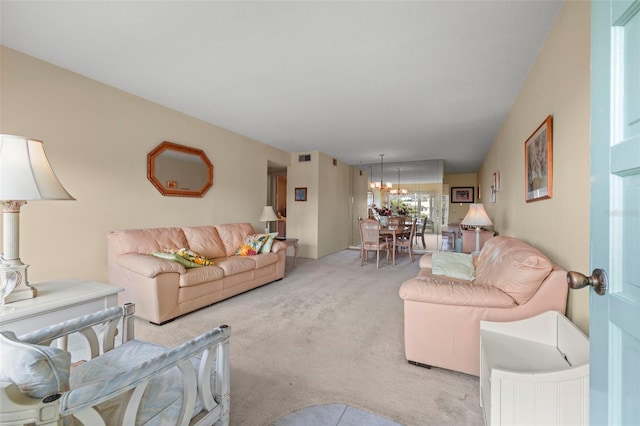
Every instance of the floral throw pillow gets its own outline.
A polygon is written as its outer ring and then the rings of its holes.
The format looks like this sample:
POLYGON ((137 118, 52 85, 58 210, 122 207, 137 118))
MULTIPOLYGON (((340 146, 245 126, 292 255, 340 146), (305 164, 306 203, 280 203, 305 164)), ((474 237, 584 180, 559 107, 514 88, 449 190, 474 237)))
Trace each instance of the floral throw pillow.
POLYGON ((269 238, 269 234, 253 234, 248 236, 245 240, 236 251, 234 255, 241 256, 249 256, 258 254, 263 246, 269 238))
POLYGON ((213 261, 202 255, 186 248, 182 248, 178 249, 166 249, 165 252, 155 252, 151 253, 153 256, 176 261, 180 263, 187 268, 191 268, 214 265, 213 261))
POLYGON ((208 266, 213 265, 213 261, 206 257, 190 249, 186 248, 181 248, 173 253, 187 260, 195 263, 201 266, 208 266))

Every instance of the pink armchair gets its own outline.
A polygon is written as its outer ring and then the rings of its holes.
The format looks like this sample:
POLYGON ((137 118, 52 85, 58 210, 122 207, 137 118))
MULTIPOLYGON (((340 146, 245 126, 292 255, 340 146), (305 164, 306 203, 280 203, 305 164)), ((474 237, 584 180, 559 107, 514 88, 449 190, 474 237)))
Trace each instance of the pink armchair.
POLYGON ((403 283, 398 294, 404 301, 405 358, 411 363, 440 367, 479 376, 480 320, 503 322, 528 318, 549 310, 565 313, 568 290, 565 271, 555 265, 540 251, 525 243, 510 237, 498 236, 487 241, 478 258, 474 259, 475 269, 475 280, 471 281, 433 274, 431 254, 424 255, 420 261, 421 269, 418 276, 403 283))

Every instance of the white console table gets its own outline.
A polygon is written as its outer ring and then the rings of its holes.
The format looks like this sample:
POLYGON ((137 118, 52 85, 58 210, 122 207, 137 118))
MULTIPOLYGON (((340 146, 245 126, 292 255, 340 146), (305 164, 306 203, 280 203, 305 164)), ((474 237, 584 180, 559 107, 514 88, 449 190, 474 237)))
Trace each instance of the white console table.
POLYGON ((528 319, 511 322, 498 322, 480 321, 481 344, 480 379, 480 404, 483 408, 486 425, 588 425, 589 399, 589 343, 587 337, 563 315, 554 311, 548 311, 528 319))
POLYGON ((110 307, 117 306, 117 293, 123 290, 123 288, 97 282, 84 280, 59 280, 30 284, 37 289, 37 296, 31 299, 27 299, 0 306, 0 329, 13 331, 17 336, 54 324, 105 309, 110 307))

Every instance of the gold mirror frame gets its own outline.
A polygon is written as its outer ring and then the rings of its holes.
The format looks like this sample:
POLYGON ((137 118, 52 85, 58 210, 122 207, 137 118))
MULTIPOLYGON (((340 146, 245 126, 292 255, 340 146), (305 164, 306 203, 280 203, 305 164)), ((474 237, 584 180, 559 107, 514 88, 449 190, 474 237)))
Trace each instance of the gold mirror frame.
POLYGON ((202 150, 164 141, 148 154, 147 159, 147 177, 163 196, 195 197, 202 197, 213 184, 213 165, 202 150), (160 171, 157 161, 163 153, 167 157, 172 157, 183 158, 182 162, 193 162, 196 167, 198 159, 206 169, 205 173, 207 177, 203 177, 199 180, 206 180, 199 188, 195 189, 181 187, 181 181, 180 176, 168 175, 166 170, 160 171), (159 177, 160 172, 164 175, 159 177), (192 160, 188 157, 194 157, 192 160))

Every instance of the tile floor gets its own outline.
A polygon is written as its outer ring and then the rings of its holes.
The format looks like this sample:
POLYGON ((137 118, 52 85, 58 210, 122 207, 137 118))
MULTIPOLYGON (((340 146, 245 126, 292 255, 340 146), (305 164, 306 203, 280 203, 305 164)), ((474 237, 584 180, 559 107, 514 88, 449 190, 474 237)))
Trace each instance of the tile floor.
POLYGON ((339 404, 327 404, 308 407, 294 412, 275 421, 271 426, 374 426, 401 426, 400 424, 350 406, 339 404))

